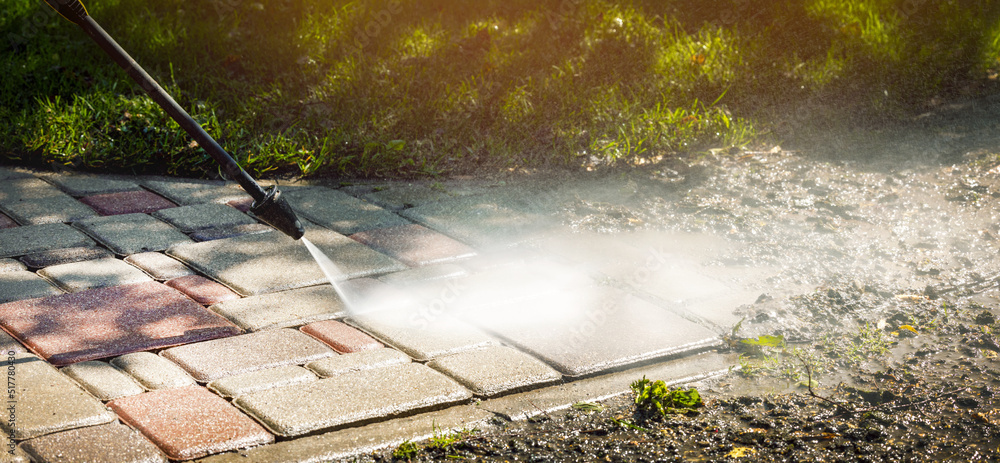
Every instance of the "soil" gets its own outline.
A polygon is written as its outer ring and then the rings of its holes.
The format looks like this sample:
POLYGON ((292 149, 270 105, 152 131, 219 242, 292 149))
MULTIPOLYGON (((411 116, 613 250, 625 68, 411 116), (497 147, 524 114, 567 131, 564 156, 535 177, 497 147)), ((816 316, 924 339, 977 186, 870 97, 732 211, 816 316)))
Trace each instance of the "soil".
POLYGON ((636 406, 630 396, 604 402, 599 411, 575 409, 514 423, 497 420, 491 429, 467 433, 446 444, 418 443, 408 457, 392 450, 360 457, 358 461, 742 461, 1000 461, 1000 361, 1000 248, 1000 97, 932 107, 927 113, 891 128, 827 132, 792 149, 726 150, 684 159, 672 158, 612 177, 630 190, 626 196, 607 202, 578 199, 565 204, 562 220, 582 230, 619 234, 636 228, 703 233, 726 238, 739 246, 707 265, 769 269, 766 283, 773 288, 754 303, 737 309, 745 318, 733 331, 727 349, 741 353, 741 368, 722 378, 696 385, 705 403, 695 413, 662 415, 636 406))

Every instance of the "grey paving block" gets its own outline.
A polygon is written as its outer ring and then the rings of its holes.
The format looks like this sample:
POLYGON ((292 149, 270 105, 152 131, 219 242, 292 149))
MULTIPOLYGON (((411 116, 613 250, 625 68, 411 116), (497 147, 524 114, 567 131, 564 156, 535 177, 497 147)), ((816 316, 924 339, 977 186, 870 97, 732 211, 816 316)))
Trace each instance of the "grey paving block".
POLYGON ((146 252, 127 256, 124 261, 142 270, 155 279, 160 281, 164 281, 175 278, 195 274, 195 272, 176 259, 159 252, 146 252))
POLYGON ((296 212, 315 223, 343 234, 351 234, 371 229, 410 224, 410 222, 392 212, 339 191, 321 187, 290 190, 283 193, 296 212))
POLYGON ((714 352, 708 352, 604 375, 574 381, 530 391, 485 400, 477 404, 478 408, 514 421, 526 419, 538 415, 567 409, 577 402, 595 402, 631 393, 630 384, 643 376, 652 380, 662 380, 669 386, 676 386, 727 374, 731 367, 738 365, 738 360, 736 354, 721 354, 714 352))
POLYGON ((283 441, 234 453, 221 454, 202 459, 198 463, 251 463, 296 462, 300 463, 326 461, 336 461, 369 454, 383 449, 394 448, 406 441, 418 442, 444 433, 475 429, 485 430, 489 428, 492 414, 469 405, 460 405, 441 410, 413 415, 382 422, 283 441))
POLYGON ((137 352, 116 357, 110 363, 132 376, 146 388, 151 390, 172 388, 195 385, 196 381, 182 368, 166 359, 150 352, 137 352))
POLYGON ((453 380, 421 364, 408 363, 387 367, 353 372, 301 385, 283 387, 244 395, 234 401, 237 406, 253 416, 274 433, 284 436, 294 436, 362 421, 387 418, 393 416, 457 403, 471 399, 472 394, 453 380))
POLYGON ((430 203, 402 211, 401 215, 418 223, 476 247, 489 248, 509 246, 527 241, 543 235, 559 224, 553 213, 534 201, 543 201, 526 193, 521 194, 508 192, 497 194, 460 197, 430 203))
POLYGON ((131 181, 110 179, 98 176, 80 175, 51 175, 45 177, 45 180, 57 186, 68 194, 79 197, 84 196, 119 192, 137 190, 142 188, 136 183, 131 181))
POLYGON ((311 382, 318 379, 317 375, 308 369, 294 365, 287 365, 221 378, 213 381, 206 385, 209 389, 226 398, 233 398, 249 393, 285 386, 296 385, 311 382))
POLYGON ((463 267, 457 264, 439 264, 430 266, 416 268, 388 274, 381 276, 377 279, 383 282, 399 286, 407 286, 436 280, 440 280, 459 277, 467 275, 467 270, 463 267))
POLYGON ((8 258, 0 258, 0 273, 17 271, 26 270, 26 266, 21 262, 17 260, 8 258))
POLYGON ((15 301, 61 294, 64 292, 48 281, 34 273, 29 271, 13 271, 0 273, 0 303, 10 302, 15 301))
MULTIPOLYGON (((167 253, 202 273, 228 286, 244 296, 255 295, 322 284, 328 281, 316 262, 302 243, 280 233, 267 233, 170 247, 167 253)), ((319 228, 308 228, 304 237, 314 244, 339 267, 340 274, 346 279, 391 272, 406 268, 403 264, 337 233, 319 228)))
POLYGON ((210 309, 225 317, 241 328, 248 331, 256 331, 302 325, 316 321, 338 318, 345 313, 344 305, 331 285, 321 285, 222 302, 211 306, 210 309))
POLYGON ((19 179, 30 178, 34 177, 32 174, 25 172, 5 167, 0 166, 0 180, 6 180, 19 179))
POLYGON ((427 317, 420 311, 409 309, 401 309, 367 313, 359 315, 353 315, 348 319, 349 323, 360 328, 385 343, 393 346, 419 361, 428 360, 445 355, 495 344, 495 340, 479 329, 445 314, 427 317))
POLYGON ((245 224, 200 230, 190 233, 190 237, 196 241, 209 241, 221 239, 232 238, 244 235, 267 233, 275 232, 276 230, 267 225, 259 223, 253 223, 251 224, 245 224))
POLYGON ((398 184, 379 189, 363 195, 362 198, 385 208, 398 211, 404 209, 432 202, 452 197, 443 187, 435 188, 427 185, 417 184, 398 184))
POLYGON ((61 432, 29 440, 21 445, 38 463, 73 462, 104 463, 167 463, 168 459, 157 447, 138 432, 126 426, 116 423, 95 426, 61 432))
POLYGON ((398 350, 386 348, 374 349, 330 357, 308 363, 305 367, 324 377, 334 377, 345 373, 383 367, 412 362, 411 358, 398 350))
POLYGON ((140 213, 136 213, 88 219, 73 224, 119 255, 126 255, 144 252, 165 250, 171 246, 192 242, 189 238, 177 229, 148 215, 140 213))
POLYGON ((88 391, 98 398, 104 401, 112 400, 117 398, 135 395, 142 393, 146 390, 133 378, 107 362, 97 361, 83 361, 63 367, 59 370, 75 380, 88 391))
POLYGON ((81 232, 68 225, 59 223, 17 227, 6 229, 0 229, 0 257, 15 257, 53 249, 95 246, 95 242, 81 232))
POLYGON ((154 212, 153 216, 170 224, 185 232, 214 228, 258 223, 256 220, 230 206, 223 204, 209 203, 165 209, 154 212))
POLYGON ((209 382, 223 377, 286 365, 302 364, 337 354, 322 342, 294 329, 278 329, 258 332, 175 347, 164 350, 160 355, 183 367, 198 381, 209 382))
POLYGON ((26 354, 16 354, 13 369, 16 380, 13 393, 13 403, 7 403, 5 408, 16 416, 16 424, 12 430, 8 419, 0 420, 0 428, 9 435, 12 431, 16 440, 28 439, 64 430, 107 423, 115 420, 116 416, 99 401, 88 393, 72 380, 47 363, 35 356, 26 354), (8 410, 10 406, 16 407, 13 411, 8 410))
POLYGON ((53 282, 61 288, 69 292, 75 292, 88 289, 122 285, 152 281, 150 277, 140 270, 122 261, 112 257, 96 260, 57 265, 40 270, 38 274, 53 282))
POLYGON ((141 183, 146 187, 181 205, 190 205, 206 203, 225 203, 232 200, 244 198, 250 196, 234 184, 208 183, 201 183, 177 181, 166 181, 148 180, 141 183))
POLYGON ((33 178, 0 181, 0 210, 22 225, 33 225, 71 222, 97 216, 94 210, 51 185, 39 179, 33 178))
POLYGON ((506 346, 492 346, 486 348, 462 352, 434 359, 426 365, 457 380, 476 395, 488 397, 543 386, 562 380, 562 375, 544 363, 528 355, 506 346))
POLYGON ((77 248, 58 249, 29 254, 20 258, 20 261, 32 269, 39 269, 52 266, 82 261, 113 257, 112 253, 104 248, 92 247, 79 247, 77 248))
POLYGON ((696 352, 721 343, 719 336, 711 330, 627 293, 609 288, 594 288, 591 293, 581 289, 552 294, 530 301, 521 301, 504 307, 487 307, 465 311, 462 315, 464 319, 489 331, 519 348, 541 359, 567 375, 574 376, 587 375, 652 359, 696 352))

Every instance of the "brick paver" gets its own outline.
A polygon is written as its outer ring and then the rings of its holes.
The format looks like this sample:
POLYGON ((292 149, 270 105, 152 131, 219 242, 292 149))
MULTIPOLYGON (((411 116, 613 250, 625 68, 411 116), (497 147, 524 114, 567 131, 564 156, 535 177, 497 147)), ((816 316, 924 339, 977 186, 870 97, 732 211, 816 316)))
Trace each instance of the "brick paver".
POLYGON ((351 238, 389 255, 411 266, 417 267, 471 257, 476 254, 473 249, 451 238, 416 224, 404 225, 370 230, 353 234, 351 238))
POLYGON ((472 397, 471 392, 445 376, 421 364, 409 363, 387 367, 353 372, 305 384, 272 389, 243 395, 233 402, 260 421, 273 432, 282 436, 295 436, 354 423, 458 403, 472 397))
POLYGON ((89 289, 140 283, 152 281, 150 277, 140 270, 120 260, 111 257, 101 259, 57 265, 45 268, 39 271, 38 274, 52 281, 67 292, 75 292, 89 289))
MULTIPOLYGON (((16 354, 13 367, 16 380, 14 387, 15 404, 16 425, 13 430, 14 438, 20 440, 69 429, 107 423, 116 419, 115 415, 105 408, 101 402, 88 393, 75 382, 44 361, 32 355, 24 354, 16 354)), ((0 426, 9 436, 12 431, 8 419, 0 420, 0 426)))
POLYGON ((62 294, 64 292, 43 278, 32 272, 23 271, 18 271, 4 272, 0 273, 0 303, 16 301, 21 300, 62 294))
POLYGON ((383 207, 396 211, 448 198, 452 196, 447 192, 442 189, 437 189, 424 185, 409 184, 411 185, 394 185, 364 194, 362 198, 383 207))
POLYGON ((279 329, 262 331, 248 334, 171 348, 163 351, 160 355, 183 367, 199 381, 208 382, 224 377, 283 365, 304 364, 314 360, 334 355, 334 351, 322 343, 300 332, 290 329, 279 329))
POLYGON ((107 362, 99 361, 84 361, 65 366, 59 370, 75 380, 89 392, 98 398, 105 401, 138 394, 145 391, 141 385, 133 378, 107 362))
POLYGON ((172 459, 185 460, 236 449, 261 445, 273 442, 274 437, 249 418, 241 413, 224 399, 201 387, 190 386, 179 388, 154 391, 138 395, 114 400, 108 404, 127 423, 140 431, 172 459))
POLYGON ((105 463, 167 463, 167 458, 157 447, 138 432, 126 426, 116 423, 88 427, 51 434, 26 441, 21 445, 25 450, 36 461, 40 463, 72 462, 105 463))
POLYGON ((283 193, 288 201, 301 216, 315 223, 343 234, 351 234, 371 229, 408 224, 408 221, 394 213, 362 200, 353 197, 343 192, 320 187, 290 190, 283 193))
POLYGON ((157 280, 163 281, 175 278, 194 274, 194 271, 189 268, 179 261, 160 252, 147 252, 143 253, 133 254, 125 258, 124 261, 144 271, 153 278, 157 280))
MULTIPOLYGON (((244 296, 248 296, 322 284, 328 280, 302 243, 279 233, 267 233, 170 247, 167 253, 181 260, 202 273, 225 284, 244 296)), ((393 259, 334 232, 318 228, 313 228, 306 231, 306 237, 335 262, 345 279, 389 272, 404 269, 404 265, 393 259)))
POLYGON ((239 299, 240 296, 225 286, 199 275, 189 275, 172 279, 165 282, 166 285, 176 289, 184 293, 199 303, 205 305, 209 305, 225 301, 239 299))
POLYGON ((135 182, 124 180, 116 180, 98 176, 82 175, 48 175, 45 180, 55 185, 70 195, 79 197, 84 196, 103 194, 137 190, 141 190, 141 187, 135 182))
POLYGON ((175 228, 146 214, 126 214, 114 216, 102 217, 77 222, 73 225, 84 231, 119 255, 126 255, 144 252, 166 250, 169 246, 192 242, 187 236, 175 228))
POLYGON ((176 204, 157 194, 146 190, 137 190, 95 195, 83 197, 79 200, 96 210, 100 215, 105 216, 139 213, 151 213, 162 209, 175 208, 176 204))
POLYGON ((468 271, 461 265, 448 263, 415 268, 380 276, 378 280, 389 284, 399 286, 407 286, 432 281, 460 277, 467 275, 468 271))
POLYGON ((307 383, 318 379, 317 375, 308 369, 294 365, 286 365, 237 375, 224 377, 211 382, 207 385, 209 389, 227 398, 237 397, 249 393, 285 386, 307 383))
POLYGON ((112 365, 126 372, 146 388, 151 390, 166 389, 195 385, 196 381, 182 368, 166 359, 150 352, 136 352, 117 357, 111 361, 112 365))
POLYGON ((493 396, 541 386, 558 382, 563 376, 544 363, 526 354, 505 346, 491 346, 481 349, 462 352, 432 360, 427 365, 455 379, 479 396, 493 396))
POLYGON ((23 256, 19 260, 26 264, 29 268, 38 269, 57 265, 104 258, 113 257, 113 254, 106 249, 94 247, 76 247, 78 248, 56 249, 57 250, 44 251, 23 256))
POLYGON ((233 335, 238 333, 239 329, 221 317, 200 306, 179 292, 156 282, 134 284, 88 290, 74 293, 0 304, 0 324, 20 341, 54 364, 61 365, 122 354, 233 335))
POLYGON ((161 210, 151 215, 186 232, 247 224, 257 224, 258 222, 247 215, 230 206, 214 203, 208 203, 161 210))
POLYGON ((15 257, 55 249, 79 247, 94 246, 94 242, 82 232, 62 223, 18 227, 7 229, 0 229, 0 257, 15 257))
POLYGON ((315 322, 300 328, 301 331, 325 343, 340 353, 350 353, 379 348, 384 347, 381 343, 364 333, 354 328, 335 320, 328 320, 326 321, 315 322))
POLYGON ((209 307, 214 311, 225 317, 243 329, 249 331, 258 331, 266 329, 279 328, 301 325, 315 321, 330 319, 342 316, 345 312, 344 305, 332 287, 329 284, 244 298, 236 300, 222 302, 209 307))
POLYGON ((142 182, 144 186, 156 192, 181 205, 190 205, 206 203, 225 203, 232 200, 242 199, 249 196, 242 190, 233 186, 216 183, 204 183, 169 181, 160 181, 149 180, 142 182))
POLYGON ((4 213, 19 223, 25 225, 33 225, 72 222, 78 220, 98 216, 94 210, 51 185, 39 179, 33 178, 0 181, 0 212, 4 213))
POLYGON ((405 354, 397 350, 389 348, 381 348, 334 356, 307 363, 306 367, 324 377, 334 377, 345 373, 385 367, 405 363, 409 363, 413 360, 405 354))
POLYGON ((437 315, 433 313, 425 314, 419 311, 403 310, 388 310, 352 316, 348 321, 381 340, 397 348, 418 360, 429 360, 437 357, 493 344, 495 340, 477 328, 444 314, 437 315))

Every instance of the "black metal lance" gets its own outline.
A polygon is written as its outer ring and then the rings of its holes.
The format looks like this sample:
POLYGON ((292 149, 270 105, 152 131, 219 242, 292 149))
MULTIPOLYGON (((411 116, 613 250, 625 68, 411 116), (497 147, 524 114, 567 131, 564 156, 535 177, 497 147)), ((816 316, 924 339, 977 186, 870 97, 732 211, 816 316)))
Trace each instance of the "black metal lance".
POLYGON ((254 200, 250 211, 261 220, 296 240, 303 236, 304 228, 285 199, 281 197, 277 188, 273 186, 264 190, 156 81, 91 17, 80 0, 44 0, 47 4, 68 20, 78 25, 120 66, 124 69, 133 80, 211 156, 221 167, 226 176, 237 181, 254 200))

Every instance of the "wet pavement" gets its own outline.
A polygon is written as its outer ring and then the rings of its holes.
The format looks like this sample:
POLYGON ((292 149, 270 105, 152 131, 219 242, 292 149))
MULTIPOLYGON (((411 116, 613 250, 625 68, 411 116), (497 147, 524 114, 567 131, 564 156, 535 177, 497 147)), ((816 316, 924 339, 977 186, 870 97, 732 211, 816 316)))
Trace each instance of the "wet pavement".
POLYGON ((512 420, 626 393, 630 382, 645 375, 671 381, 690 381, 726 373, 736 358, 716 352, 736 306, 753 302, 758 293, 705 271, 673 266, 685 254, 700 257, 720 242, 679 234, 655 236, 638 234, 623 240, 571 228, 558 215, 584 191, 608 195, 607 187, 472 181, 416 184, 401 182, 339 186, 284 184, 281 188, 306 224, 306 237, 336 264, 344 299, 334 289, 303 245, 258 223, 246 210, 249 197, 233 184, 177 179, 85 175, 0 167, 0 323, 13 391, 10 417, 0 425, 18 446, 0 461, 278 461, 307 461, 368 452, 449 429, 488 427, 492 420, 512 420), (694 316, 692 303, 718 310, 694 316))

